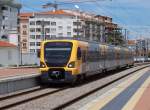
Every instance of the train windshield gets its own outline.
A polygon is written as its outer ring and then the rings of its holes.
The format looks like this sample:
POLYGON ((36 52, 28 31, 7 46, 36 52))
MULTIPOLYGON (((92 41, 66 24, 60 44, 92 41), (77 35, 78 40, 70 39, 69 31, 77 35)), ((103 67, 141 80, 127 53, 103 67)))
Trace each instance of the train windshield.
POLYGON ((72 47, 72 43, 68 42, 49 42, 45 44, 44 49, 44 53, 45 61, 47 65, 47 66, 52 67, 62 67, 66 66, 70 58, 72 47))

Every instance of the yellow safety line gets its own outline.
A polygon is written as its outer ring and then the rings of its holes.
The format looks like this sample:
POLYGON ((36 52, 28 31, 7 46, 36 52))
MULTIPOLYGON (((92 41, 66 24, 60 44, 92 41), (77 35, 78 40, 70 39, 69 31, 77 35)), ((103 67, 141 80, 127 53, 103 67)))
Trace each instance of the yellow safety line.
POLYGON ((150 83, 150 76, 142 85, 132 97, 128 102, 123 108, 122 110, 133 110, 139 100, 144 92, 146 90, 150 83))
POLYGON ((114 98, 118 95, 123 91, 130 85, 139 78, 144 74, 142 73, 145 73, 150 69, 148 68, 145 69, 138 72, 136 73, 138 74, 136 74, 122 83, 118 85, 118 86, 114 88, 109 91, 108 90, 109 94, 108 92, 106 96, 105 94, 101 96, 98 100, 94 101, 93 102, 90 107, 89 105, 88 108, 85 110, 99 110, 112 100, 114 98))

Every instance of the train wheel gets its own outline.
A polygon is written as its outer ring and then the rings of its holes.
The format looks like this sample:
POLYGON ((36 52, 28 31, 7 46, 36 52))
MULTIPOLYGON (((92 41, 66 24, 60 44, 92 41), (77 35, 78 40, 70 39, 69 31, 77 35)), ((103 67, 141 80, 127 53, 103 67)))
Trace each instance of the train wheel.
POLYGON ((77 77, 75 78, 71 81, 70 86, 72 87, 76 86, 77 82, 77 77))
POLYGON ((83 80, 85 81, 87 78, 86 74, 83 74, 83 80))
POLYGON ((106 73, 107 71, 108 70, 104 69, 103 68, 102 73, 106 73))
POLYGON ((82 84, 84 80, 84 74, 80 74, 82 75, 78 75, 77 78, 77 84, 82 84))

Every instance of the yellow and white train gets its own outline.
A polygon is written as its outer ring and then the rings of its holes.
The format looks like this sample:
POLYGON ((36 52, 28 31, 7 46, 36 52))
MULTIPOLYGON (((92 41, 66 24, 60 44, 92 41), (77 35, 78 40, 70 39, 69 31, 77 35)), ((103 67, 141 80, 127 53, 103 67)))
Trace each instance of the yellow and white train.
POLYGON ((40 69, 42 82, 46 82, 59 83, 66 82, 70 83, 74 82, 78 79, 105 71, 107 71, 119 68, 128 66, 132 66, 134 64, 132 52, 127 48, 123 47, 119 47, 110 45, 102 44, 94 42, 89 42, 77 40, 67 40, 62 39, 64 40, 51 40, 43 41, 41 45, 40 60, 40 69))

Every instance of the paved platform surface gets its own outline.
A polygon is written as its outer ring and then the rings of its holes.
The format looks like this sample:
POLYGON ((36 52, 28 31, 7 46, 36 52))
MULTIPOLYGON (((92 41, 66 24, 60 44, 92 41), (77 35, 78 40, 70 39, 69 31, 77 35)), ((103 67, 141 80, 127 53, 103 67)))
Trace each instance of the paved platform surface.
POLYGON ((39 73, 39 69, 37 68, 1 68, 0 71, 0 79, 4 78, 17 76, 22 75, 31 74, 35 73, 39 73))
POLYGON ((107 91, 102 95, 97 97, 97 98, 90 102, 79 110, 150 110, 150 68, 146 68, 146 69, 140 71, 135 74, 131 77, 126 80, 118 85, 117 85, 113 88, 112 89, 107 91))

